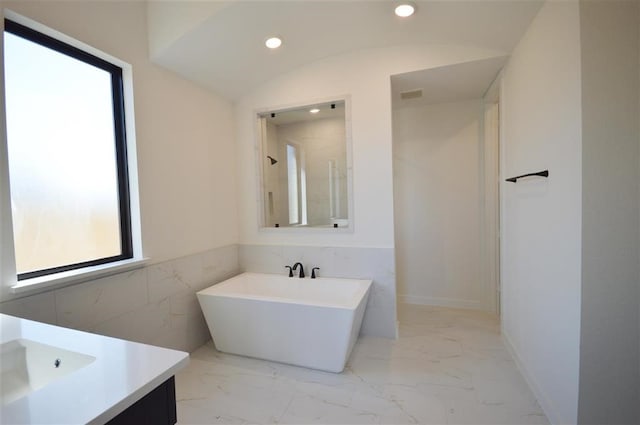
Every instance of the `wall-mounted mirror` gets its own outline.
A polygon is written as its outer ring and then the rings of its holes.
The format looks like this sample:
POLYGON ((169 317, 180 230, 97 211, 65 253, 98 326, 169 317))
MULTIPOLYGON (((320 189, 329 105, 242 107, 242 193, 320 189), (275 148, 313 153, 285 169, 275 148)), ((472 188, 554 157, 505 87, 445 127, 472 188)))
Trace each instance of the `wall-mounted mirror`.
POLYGON ((334 229, 350 228, 350 168, 349 139, 346 116, 345 100, 336 100, 282 110, 272 110, 258 114, 261 175, 262 226, 271 228, 294 227, 322 227, 334 229))

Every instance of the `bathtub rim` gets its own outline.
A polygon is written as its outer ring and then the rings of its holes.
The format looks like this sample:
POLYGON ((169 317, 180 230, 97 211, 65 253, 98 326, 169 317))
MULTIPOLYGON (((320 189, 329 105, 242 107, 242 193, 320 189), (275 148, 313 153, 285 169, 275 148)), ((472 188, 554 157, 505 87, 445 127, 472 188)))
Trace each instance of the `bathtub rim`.
POLYGON ((302 305, 312 307, 332 308, 336 309, 355 310, 363 299, 368 299, 369 294, 373 285, 373 280, 369 279, 351 278, 319 277, 315 279, 306 278, 302 279, 303 283, 298 281, 299 278, 291 278, 277 274, 250 272, 244 272, 196 292, 197 297, 205 296, 210 297, 239 298, 257 301, 261 301, 277 303, 302 305), (296 281, 301 284, 313 284, 317 282, 319 285, 323 281, 346 281, 360 285, 357 295, 342 303, 335 303, 316 301, 305 301, 297 299, 272 296, 248 294, 244 292, 238 292, 216 293, 216 289, 233 284, 235 279, 239 279, 243 276, 250 276, 248 275, 259 276, 279 277, 286 280, 291 279, 296 281))

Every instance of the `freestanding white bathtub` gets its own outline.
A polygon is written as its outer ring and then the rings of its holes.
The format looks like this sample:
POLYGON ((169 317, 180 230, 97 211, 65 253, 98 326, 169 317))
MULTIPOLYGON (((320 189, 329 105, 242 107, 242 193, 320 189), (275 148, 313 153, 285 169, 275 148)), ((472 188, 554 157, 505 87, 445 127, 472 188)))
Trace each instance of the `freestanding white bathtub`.
POLYGON ((198 292, 197 296, 216 347, 219 351, 296 365, 338 373, 342 372, 359 333, 372 280, 341 279, 333 278, 301 279, 272 274, 244 273, 198 292))

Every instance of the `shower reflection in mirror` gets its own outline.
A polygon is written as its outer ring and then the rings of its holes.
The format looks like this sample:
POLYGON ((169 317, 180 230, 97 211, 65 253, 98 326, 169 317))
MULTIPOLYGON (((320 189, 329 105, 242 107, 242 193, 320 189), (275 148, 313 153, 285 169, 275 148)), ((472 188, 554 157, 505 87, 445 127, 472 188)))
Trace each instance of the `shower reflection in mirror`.
POLYGON ((345 109, 345 100, 337 100, 281 110, 258 113, 262 173, 261 178, 263 219, 261 224, 265 227, 315 227, 342 228, 349 227, 350 190, 348 130, 345 109))

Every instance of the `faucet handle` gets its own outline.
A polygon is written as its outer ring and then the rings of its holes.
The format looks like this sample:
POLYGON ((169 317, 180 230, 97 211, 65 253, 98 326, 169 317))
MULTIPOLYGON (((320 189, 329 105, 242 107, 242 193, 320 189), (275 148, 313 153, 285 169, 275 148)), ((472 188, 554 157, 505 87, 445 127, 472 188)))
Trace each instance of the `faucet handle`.
POLYGON ((312 270, 311 279, 315 279, 316 277, 315 269, 316 270, 320 270, 320 268, 318 267, 314 267, 312 270))
POLYGON ((289 269, 289 273, 288 277, 293 277, 293 270, 292 266, 286 266, 284 267, 289 269))

